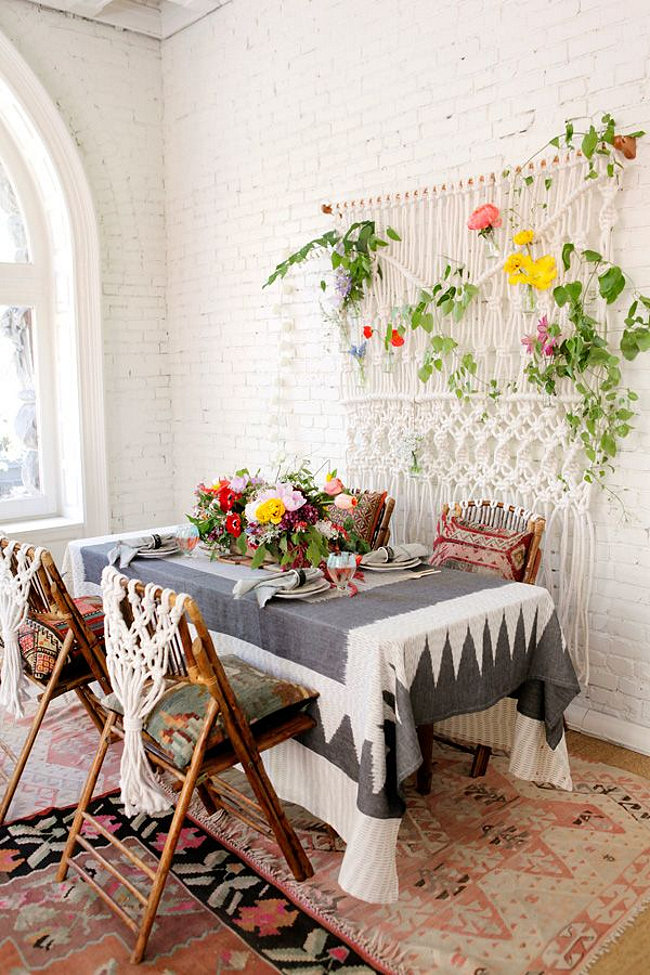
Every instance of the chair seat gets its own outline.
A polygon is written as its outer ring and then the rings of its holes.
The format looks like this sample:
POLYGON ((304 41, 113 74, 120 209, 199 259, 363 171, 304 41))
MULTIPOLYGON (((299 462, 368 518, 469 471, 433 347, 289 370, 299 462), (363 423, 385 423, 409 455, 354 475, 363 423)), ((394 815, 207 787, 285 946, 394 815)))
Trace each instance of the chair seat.
MULTIPOLYGON (((176 678, 167 688, 146 720, 145 729, 173 765, 180 769, 186 768, 191 760, 195 744, 199 736, 211 695, 205 686, 192 682, 187 678, 176 678)), ((254 731, 256 723, 265 718, 284 716, 303 708, 318 697, 318 693, 296 684, 276 678, 253 667, 234 655, 220 655, 219 659, 239 705, 254 731)), ((220 713, 208 741, 208 750, 217 746, 227 738, 220 713)), ((103 707, 121 714, 122 708, 115 694, 110 694, 102 701, 103 707)))
MULTIPOLYGON (((25 622, 18 631, 18 641, 23 659, 29 673, 37 680, 47 680, 52 673, 69 628, 67 622, 54 614, 46 613, 34 613, 29 615, 25 622)), ((88 629, 103 643, 104 637, 104 616, 101 598, 92 597, 80 597, 74 601, 88 629)))

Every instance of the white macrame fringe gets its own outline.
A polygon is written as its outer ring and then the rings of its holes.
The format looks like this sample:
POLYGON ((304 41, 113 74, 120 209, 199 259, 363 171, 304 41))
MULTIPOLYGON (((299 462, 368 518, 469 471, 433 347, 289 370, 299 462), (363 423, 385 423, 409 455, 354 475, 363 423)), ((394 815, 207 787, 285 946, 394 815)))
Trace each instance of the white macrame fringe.
POLYGON ((119 702, 123 713, 124 743, 120 771, 121 799, 128 817, 141 813, 155 815, 166 811, 170 805, 168 798, 155 777, 148 762, 142 739, 142 732, 146 719, 164 693, 170 646, 178 631, 178 625, 184 610, 185 594, 179 594, 171 606, 171 590, 164 589, 158 602, 153 596, 158 587, 148 583, 141 598, 136 589, 137 580, 129 580, 125 591, 123 584, 125 578, 112 567, 106 567, 102 575, 102 588, 105 619, 106 653, 107 667, 112 688, 119 702), (134 620, 129 626, 125 621, 120 605, 126 597, 134 620))
MULTIPOLYGON (((346 223, 374 218, 380 233, 390 224, 401 233, 402 241, 391 243, 390 255, 380 254, 384 276, 376 278, 360 310, 358 322, 350 322, 352 342, 360 341, 360 325, 373 324, 376 335, 368 341, 364 365, 365 383, 361 386, 359 366, 346 354, 342 377, 342 396, 348 428, 347 471, 358 485, 388 491, 397 499, 392 528, 395 541, 432 540, 442 504, 471 499, 488 499, 526 507, 547 518, 541 581, 551 591, 580 680, 589 683, 589 600, 592 587, 595 540, 590 508, 593 491, 581 476, 585 462, 581 447, 571 436, 566 417, 578 400, 568 380, 558 384, 557 396, 544 396, 529 385, 524 372, 528 359, 520 341, 524 333, 535 332, 538 316, 558 313, 548 292, 538 292, 539 315, 528 317, 523 312, 524 289, 510 286, 502 264, 514 247, 508 238, 500 259, 490 264, 482 241, 467 229, 467 217, 478 204, 492 201, 506 215, 514 205, 521 214, 535 213, 535 254, 553 253, 559 267, 562 244, 571 239, 578 249, 592 247, 608 256, 615 211, 616 184, 602 175, 591 181, 584 181, 585 160, 574 156, 564 162, 536 167, 531 185, 519 184, 515 198, 511 176, 488 184, 478 180, 408 197, 384 198, 337 207, 337 216, 346 223), (478 393, 465 403, 449 391, 447 363, 423 386, 417 374, 429 338, 420 330, 409 333, 403 350, 385 352, 382 342, 388 321, 394 322, 401 306, 418 301, 420 289, 434 284, 447 262, 462 264, 481 290, 459 323, 445 317, 442 327, 458 342, 460 351, 472 351, 478 364, 478 377, 494 378, 503 391, 496 402, 478 393), (409 474, 415 458, 419 469, 409 474)), ((565 310, 559 310, 560 326, 566 325, 565 310)))
POLYGON ((30 592, 33 580, 41 566, 42 547, 35 549, 32 558, 28 557, 29 546, 10 541, 4 549, 0 546, 0 635, 3 646, 2 668, 0 675, 0 706, 17 718, 22 718, 27 697, 28 682, 23 670, 18 633, 27 616, 30 592))

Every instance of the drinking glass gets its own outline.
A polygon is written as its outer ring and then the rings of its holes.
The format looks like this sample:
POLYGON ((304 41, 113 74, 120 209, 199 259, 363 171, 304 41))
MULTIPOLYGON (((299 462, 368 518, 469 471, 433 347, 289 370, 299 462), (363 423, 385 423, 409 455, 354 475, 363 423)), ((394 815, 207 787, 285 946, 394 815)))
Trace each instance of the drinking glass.
POLYGON ((175 535, 179 548, 185 557, 192 557, 195 549, 199 541, 199 532, 196 526, 191 523, 188 523, 177 526, 175 535))
POLYGON ((355 573, 357 568, 357 562, 355 553, 342 552, 344 553, 332 553, 328 556, 327 563, 327 571, 330 578, 335 585, 338 592, 351 596, 352 594, 349 589, 349 584, 355 573))

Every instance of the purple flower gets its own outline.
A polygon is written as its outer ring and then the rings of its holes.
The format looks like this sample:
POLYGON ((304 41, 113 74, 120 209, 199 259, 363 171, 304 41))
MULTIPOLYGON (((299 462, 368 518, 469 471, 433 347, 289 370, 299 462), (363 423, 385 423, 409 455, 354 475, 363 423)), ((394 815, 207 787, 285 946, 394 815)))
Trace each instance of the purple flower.
POLYGON ((340 268, 336 271, 335 290, 340 303, 342 304, 349 295, 352 287, 352 277, 348 272, 340 268))
POLYGON ((358 345, 359 346, 352 344, 348 352, 352 357, 361 360, 365 357, 367 349, 367 343, 368 342, 364 341, 358 345))
POLYGON ((286 511, 281 520, 279 525, 280 531, 293 531, 299 523, 305 523, 309 525, 315 524, 319 519, 319 513, 317 508, 307 501, 300 509, 293 511, 286 511))

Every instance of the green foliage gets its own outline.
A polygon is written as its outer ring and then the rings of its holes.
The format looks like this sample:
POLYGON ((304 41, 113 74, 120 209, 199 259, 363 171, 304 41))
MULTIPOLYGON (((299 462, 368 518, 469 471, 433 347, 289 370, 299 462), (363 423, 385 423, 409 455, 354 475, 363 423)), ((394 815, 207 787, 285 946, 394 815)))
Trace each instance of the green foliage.
MULTIPOLYGON (((553 294, 556 307, 566 310, 567 319, 572 327, 568 334, 563 334, 557 321, 547 326, 547 334, 556 344, 550 355, 545 353, 544 342, 538 338, 534 345, 532 358, 526 368, 527 379, 534 386, 551 396, 557 395, 559 381, 569 379, 580 399, 579 405, 566 415, 572 435, 580 440, 589 463, 584 473, 585 481, 602 483, 619 449, 620 442, 632 429, 628 421, 635 415, 632 405, 638 398, 635 392, 621 387, 620 357, 609 349, 604 327, 589 311, 592 280, 597 279, 599 294, 609 304, 613 304, 625 288, 626 280, 621 268, 605 260, 599 253, 589 250, 578 252, 571 243, 564 245, 562 258, 565 269, 569 269, 573 256, 578 256, 585 281, 577 279, 555 287, 553 294)), ((625 320, 626 328, 621 341, 621 351, 625 358, 633 358, 641 351, 650 348, 650 299, 640 296, 631 303, 625 320), (640 305, 644 310, 642 314, 636 314, 640 305)))
MULTIPOLYGON (((389 246, 388 242, 377 234, 374 220, 354 222, 342 236, 337 230, 330 231, 309 242, 285 260, 279 263, 265 283, 264 288, 272 284, 279 278, 284 278, 292 267, 307 260, 312 253, 321 250, 328 250, 332 269, 349 278, 349 291, 342 297, 341 306, 343 310, 358 305, 364 297, 366 288, 372 284, 375 271, 381 276, 381 268, 376 256, 378 249, 389 246)), ((392 228, 387 226, 386 235, 393 241, 401 241, 400 235, 392 228)), ((327 291, 327 282, 321 279, 320 286, 323 291, 327 291)))
MULTIPOLYGON (((600 157, 606 159, 606 172, 608 178, 613 178, 617 170, 623 168, 622 164, 615 154, 614 145, 614 140, 616 132, 616 121, 610 113, 604 113, 598 122, 591 121, 586 130, 576 131, 574 125, 578 118, 566 119, 564 132, 552 137, 547 144, 557 149, 564 147, 570 150, 578 148, 575 141, 576 136, 582 136, 579 147, 588 164, 585 179, 589 180, 598 178, 596 160, 600 157)), ((630 138, 640 138, 645 135, 645 131, 640 130, 629 134, 630 138)), ((543 152, 545 145, 539 152, 543 152)))

